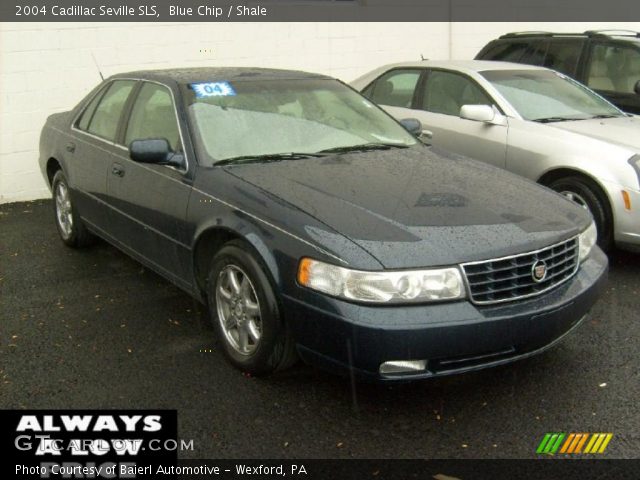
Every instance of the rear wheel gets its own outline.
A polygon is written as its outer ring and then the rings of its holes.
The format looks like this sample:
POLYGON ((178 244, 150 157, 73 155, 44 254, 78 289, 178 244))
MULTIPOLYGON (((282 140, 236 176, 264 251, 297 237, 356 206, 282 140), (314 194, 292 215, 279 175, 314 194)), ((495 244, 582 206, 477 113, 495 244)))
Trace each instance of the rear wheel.
POLYGON ((93 235, 89 232, 79 215, 72 201, 71 195, 67 180, 62 170, 58 170, 55 174, 52 181, 53 205, 57 229, 62 240, 67 246, 74 247, 82 247, 91 244, 94 239, 93 235))
POLYGON ((563 195, 591 213, 594 218, 598 233, 598 245, 605 251, 610 249, 613 244, 613 224, 610 206, 606 197, 599 187, 592 180, 578 176, 569 176, 555 180, 549 184, 549 187, 563 195))
POLYGON ((242 371, 256 375, 266 374, 287 368, 296 362, 297 356, 292 336, 282 319, 278 302, 267 271, 249 246, 243 242, 235 240, 226 244, 213 259, 208 278, 208 298, 210 315, 222 344, 225 355, 230 363, 242 371))

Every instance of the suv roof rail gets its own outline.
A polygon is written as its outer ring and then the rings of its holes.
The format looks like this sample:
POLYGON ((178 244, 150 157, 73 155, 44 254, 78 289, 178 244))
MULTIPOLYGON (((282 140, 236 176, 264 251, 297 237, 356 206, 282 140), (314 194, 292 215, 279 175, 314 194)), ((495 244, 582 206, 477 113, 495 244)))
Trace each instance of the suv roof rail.
POLYGON ((555 35, 551 32, 545 31, 522 31, 518 32, 511 32, 503 35, 498 38, 508 38, 520 36, 536 36, 534 35, 550 36, 555 35))
POLYGON ((640 32, 635 31, 631 30, 619 29, 609 29, 605 30, 589 30, 584 32, 584 34, 589 36, 602 35, 606 36, 610 35, 633 36, 640 38, 640 32))
POLYGON ((513 32, 505 34, 499 37, 500 39, 533 36, 555 37, 580 36, 632 36, 640 39, 640 33, 632 30, 616 29, 609 29, 607 30, 589 30, 582 33, 559 32, 537 31, 529 31, 513 32))

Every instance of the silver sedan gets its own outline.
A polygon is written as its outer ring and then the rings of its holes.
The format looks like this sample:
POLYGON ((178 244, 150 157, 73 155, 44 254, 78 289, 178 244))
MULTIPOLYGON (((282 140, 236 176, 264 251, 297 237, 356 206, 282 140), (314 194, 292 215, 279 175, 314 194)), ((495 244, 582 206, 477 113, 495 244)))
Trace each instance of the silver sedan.
POLYGON ((388 65, 377 69, 355 80, 351 84, 398 119, 417 118, 422 124, 422 137, 434 146, 475 158, 524 176, 553 189, 591 211, 598 229, 600 245, 606 249, 615 244, 621 248, 640 251, 640 117, 626 114, 583 85, 560 73, 544 68, 501 62, 473 61, 425 61, 388 65))

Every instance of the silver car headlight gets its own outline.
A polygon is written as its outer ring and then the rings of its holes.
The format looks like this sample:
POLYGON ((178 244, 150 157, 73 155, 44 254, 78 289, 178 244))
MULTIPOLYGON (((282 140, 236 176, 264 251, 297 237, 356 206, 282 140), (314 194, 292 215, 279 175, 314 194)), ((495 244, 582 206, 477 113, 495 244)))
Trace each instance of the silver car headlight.
POLYGON ((597 229, 595 223, 592 221, 589 227, 579 235, 579 260, 581 264, 588 256, 591 252, 597 241, 597 229))
POLYGON ((361 271, 348 269, 308 258, 304 258, 300 261, 297 278, 299 284, 314 290, 333 296, 356 301, 374 303, 413 303, 465 299, 466 293, 461 273, 458 267, 399 271, 361 271))

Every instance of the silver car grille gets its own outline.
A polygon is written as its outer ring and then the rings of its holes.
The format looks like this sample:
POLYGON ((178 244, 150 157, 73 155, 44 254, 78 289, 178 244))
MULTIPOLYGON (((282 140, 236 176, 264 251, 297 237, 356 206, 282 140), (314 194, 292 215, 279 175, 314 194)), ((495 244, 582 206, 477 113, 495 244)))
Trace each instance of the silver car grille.
POLYGON ((579 267, 578 254, 578 239, 577 237, 536 251, 501 258, 462 264, 473 303, 483 305, 513 301, 539 295, 561 284, 573 276, 579 267), (543 279, 535 279, 534 268, 544 265, 546 273, 543 279))

